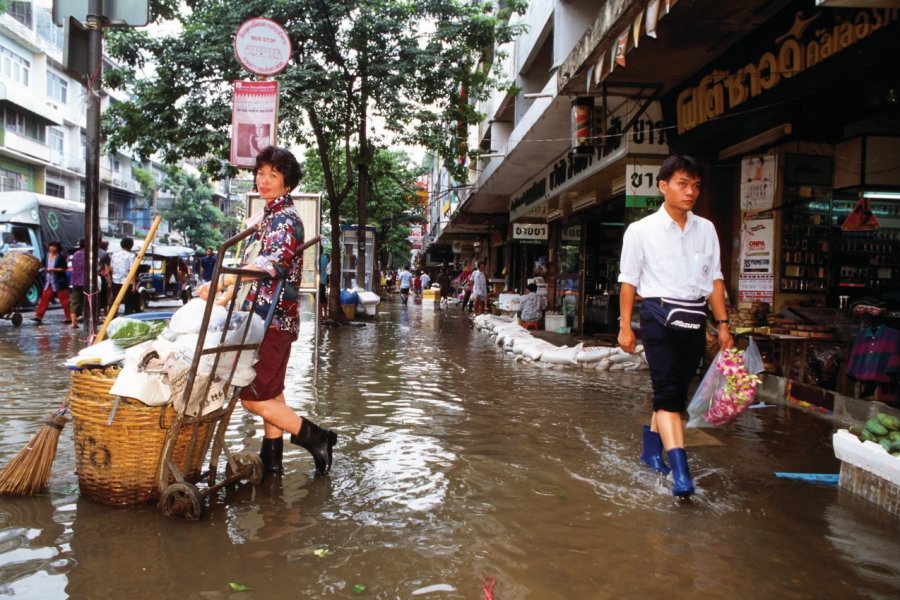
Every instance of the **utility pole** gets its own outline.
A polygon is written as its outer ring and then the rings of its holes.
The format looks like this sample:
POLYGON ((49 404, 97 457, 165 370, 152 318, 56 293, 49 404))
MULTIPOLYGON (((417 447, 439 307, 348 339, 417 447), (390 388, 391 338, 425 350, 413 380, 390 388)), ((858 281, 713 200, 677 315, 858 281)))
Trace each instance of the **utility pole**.
POLYGON ((85 170, 86 195, 85 202, 85 275, 84 289, 86 301, 85 312, 85 327, 90 337, 99 329, 98 274, 98 264, 100 229, 99 224, 99 180, 100 129, 102 74, 102 50, 103 0, 89 0, 85 24, 88 31, 88 59, 85 170))

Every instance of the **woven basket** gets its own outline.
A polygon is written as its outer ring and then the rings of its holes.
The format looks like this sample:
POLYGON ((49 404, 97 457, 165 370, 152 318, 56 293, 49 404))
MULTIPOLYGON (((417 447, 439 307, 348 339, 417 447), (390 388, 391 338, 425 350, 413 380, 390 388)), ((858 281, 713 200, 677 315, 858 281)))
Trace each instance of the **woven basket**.
MULTIPOLYGON (((141 504, 157 500, 160 492, 157 488, 157 472, 167 432, 175 418, 174 409, 168 408, 161 423, 162 407, 151 407, 131 398, 121 398, 111 424, 107 425, 114 405, 114 397, 108 394, 119 372, 118 368, 73 371, 69 406, 73 418, 77 476, 82 496, 107 505, 126 506, 141 504)), ((184 464, 193 433, 193 425, 183 427, 176 441, 171 458, 188 481, 197 482, 213 433, 213 422, 199 423, 197 440, 194 445, 190 465, 184 464)))
POLYGON ((0 260, 0 314, 7 314, 19 303, 28 289, 35 280, 40 269, 40 261, 30 253, 18 251, 11 251, 0 260))

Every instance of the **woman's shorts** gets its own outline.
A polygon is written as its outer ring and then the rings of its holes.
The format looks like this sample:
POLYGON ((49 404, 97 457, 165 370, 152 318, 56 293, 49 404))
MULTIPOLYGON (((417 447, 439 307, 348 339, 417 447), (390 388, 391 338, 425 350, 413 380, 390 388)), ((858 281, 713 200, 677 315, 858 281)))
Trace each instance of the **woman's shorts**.
POLYGON ((256 371, 256 376, 253 382, 242 390, 240 396, 242 400, 267 400, 275 398, 284 391, 284 382, 294 336, 291 332, 269 328, 259 350, 258 360, 254 367, 256 371))

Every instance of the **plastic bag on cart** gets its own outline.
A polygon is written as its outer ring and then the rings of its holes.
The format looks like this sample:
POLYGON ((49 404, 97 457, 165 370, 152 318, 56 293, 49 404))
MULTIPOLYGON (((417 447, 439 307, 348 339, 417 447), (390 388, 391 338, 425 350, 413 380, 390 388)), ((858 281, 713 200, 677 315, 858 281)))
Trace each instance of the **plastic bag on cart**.
POLYGON ((137 345, 143 342, 154 339, 165 329, 166 324, 165 320, 140 320, 127 317, 117 317, 111 321, 107 329, 108 338, 117 346, 124 348, 129 348, 137 345))
MULTIPOLYGON (((220 345, 259 344, 265 335, 265 321, 253 312, 237 311, 232 314, 226 326, 227 313, 219 318, 210 320, 204 344, 204 348, 212 348, 220 345)), ((256 375, 252 367, 257 361, 257 352, 253 350, 242 350, 238 358, 238 351, 226 352, 220 354, 215 376, 226 379, 232 371, 232 385, 243 386, 248 385, 256 375)), ((201 362, 200 368, 201 372, 210 373, 215 357, 208 354, 201 362)))
MULTIPOLYGON (((196 298, 191 300, 176 311, 172 316, 168 325, 168 330, 177 334, 192 334, 199 333, 202 323, 206 307, 206 301, 200 298, 196 298)), ((214 304, 210 318, 210 323, 214 322, 217 318, 223 321, 228 311, 222 306, 214 304)))

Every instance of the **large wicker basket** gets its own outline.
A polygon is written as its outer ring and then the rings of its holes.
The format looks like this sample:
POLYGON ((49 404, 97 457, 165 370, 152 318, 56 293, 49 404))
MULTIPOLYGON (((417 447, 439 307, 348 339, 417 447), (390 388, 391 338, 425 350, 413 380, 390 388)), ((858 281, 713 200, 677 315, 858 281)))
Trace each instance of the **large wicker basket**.
POLYGON ((19 304, 28 289, 35 280, 40 269, 40 261, 30 253, 18 251, 10 251, 0 261, 0 315, 8 313, 19 304))
MULTIPOLYGON (((73 371, 69 406, 73 418, 77 476, 82 496, 107 505, 130 506, 157 500, 161 490, 157 489, 157 472, 166 435, 175 418, 173 408, 151 407, 131 398, 121 398, 109 424, 115 398, 108 394, 119 372, 118 368, 73 371)), ((180 431, 171 458, 188 481, 196 482, 199 478, 213 432, 213 422, 199 423, 196 441, 192 445, 193 426, 186 426, 180 431), (189 445, 193 449, 189 465, 185 464, 189 445)))

